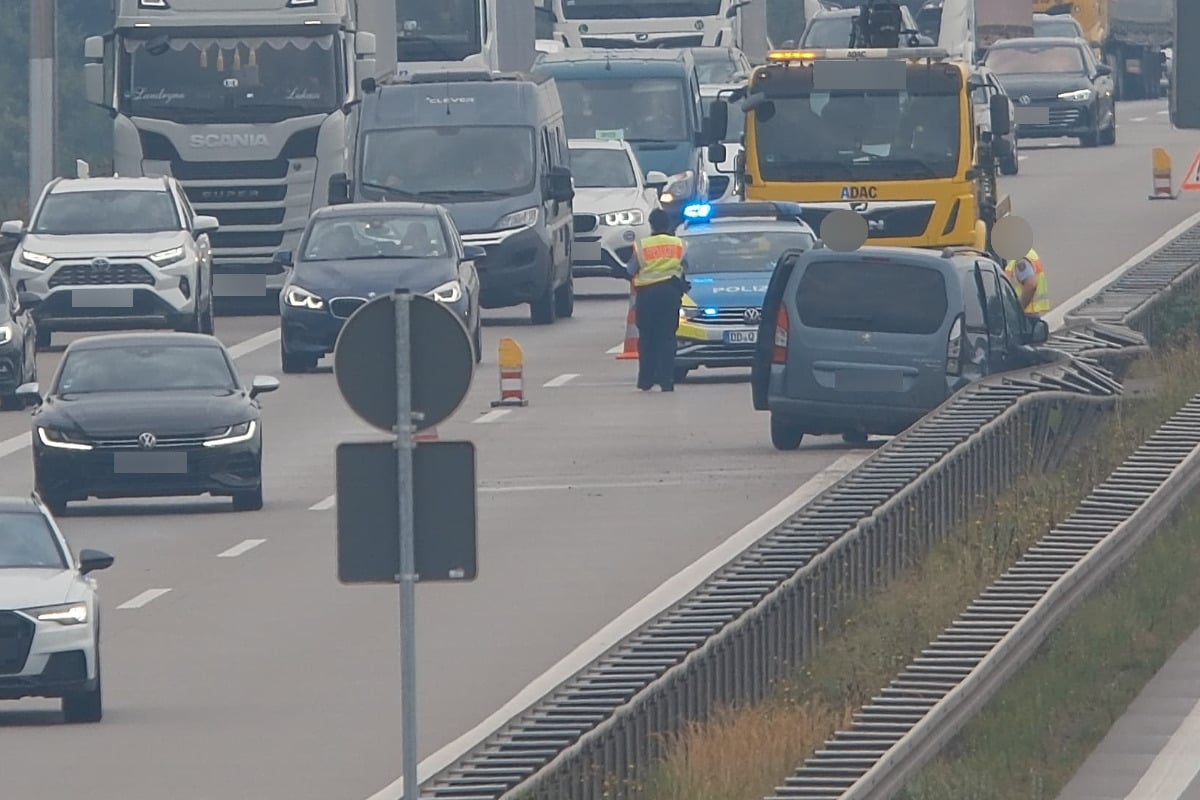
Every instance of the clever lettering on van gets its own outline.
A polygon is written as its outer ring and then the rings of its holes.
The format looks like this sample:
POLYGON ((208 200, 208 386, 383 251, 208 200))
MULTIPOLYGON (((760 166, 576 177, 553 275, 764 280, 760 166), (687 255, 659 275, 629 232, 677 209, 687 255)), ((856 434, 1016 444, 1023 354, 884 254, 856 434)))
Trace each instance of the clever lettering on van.
POLYGON ((427 103, 437 105, 462 104, 475 103, 475 97, 427 97, 425 98, 427 103))

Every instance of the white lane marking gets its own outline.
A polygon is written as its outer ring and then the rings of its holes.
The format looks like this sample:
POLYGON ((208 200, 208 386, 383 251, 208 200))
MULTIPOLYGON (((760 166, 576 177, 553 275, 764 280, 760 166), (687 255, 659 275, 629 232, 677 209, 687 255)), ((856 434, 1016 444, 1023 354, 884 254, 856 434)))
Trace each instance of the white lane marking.
POLYGON ((157 588, 147 590, 139 594, 117 607, 117 609, 137 609, 143 607, 154 600, 170 592, 170 588, 157 588))
POLYGON ((1186 718, 1160 751, 1146 772, 1124 800, 1174 800, 1180 798, 1200 772, 1200 760, 1194 756, 1200 751, 1200 701, 1193 705, 1186 718))
POLYGON ((488 412, 473 420, 472 423, 484 424, 494 422, 510 413, 512 409, 504 408, 500 408, 488 412))
POLYGON ((549 388, 560 387, 580 376, 577 374, 562 374, 546 382, 543 386, 549 388))
POLYGON ((1156 114, 1161 116, 1165 116, 1169 115, 1170 111, 1167 109, 1163 109, 1165 110, 1160 110, 1156 112, 1156 114))
POLYGON ((266 539, 248 539, 218 554, 218 558, 233 558, 243 554, 266 542, 266 539))
POLYGON ((1135 117, 1130 120, 1130 121, 1135 122, 1143 122, 1147 120, 1147 117, 1135 117))
POLYGON ((1019 155, 1018 157, 1018 161, 1022 161, 1027 160, 1028 157, 1025 155, 1019 155))
POLYGON ((253 337, 249 339, 229 347, 228 350, 230 354, 234 359, 238 359, 276 342, 280 340, 280 329, 276 328, 253 337))
POLYGON ((620 344, 605 350, 606 354, 610 355, 614 355, 619 354, 624 351, 624 344, 620 344))
MULTIPOLYGON (((585 667, 621 640, 660 613, 678 602, 735 557, 866 460, 870 451, 859 451, 845 455, 813 477, 789 496, 651 592, 579 646, 476 727, 423 760, 418 767, 417 781, 423 781, 445 768, 585 667)), ((403 777, 371 796, 366 800, 397 800, 403 792, 403 777)))
POLYGON ((316 503, 309 508, 310 511, 324 511, 333 508, 336 503, 336 494, 333 494, 316 503))
MULTIPOLYGON (((265 347, 279 339, 280 333, 279 329, 274 329, 231 346, 227 349, 235 360, 265 347)), ((22 434, 0 441, 0 459, 30 447, 31 442, 31 436, 27 434, 22 434)))
POLYGON ((1134 255, 1123 264, 1061 303, 1044 317, 1052 332, 1064 326, 1066 315, 1117 279, 1132 267, 1147 258, 1170 241, 1200 222, 1200 211, 1184 220, 1134 255))

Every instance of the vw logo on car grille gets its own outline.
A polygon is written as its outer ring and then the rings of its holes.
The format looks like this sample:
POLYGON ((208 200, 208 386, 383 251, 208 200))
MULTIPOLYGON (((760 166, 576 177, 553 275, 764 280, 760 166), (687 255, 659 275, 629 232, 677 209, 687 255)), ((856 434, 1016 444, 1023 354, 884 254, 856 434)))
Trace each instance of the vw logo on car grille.
POLYGON ((105 270, 110 267, 110 263, 108 259, 102 258, 96 258, 91 262, 91 266, 97 269, 101 270, 105 270))
POLYGON ((155 448, 157 441, 156 437, 153 433, 145 432, 138 437, 138 444, 141 449, 148 450, 155 448))
POLYGON ((1032 102, 1030 96, 1026 95, 1023 95, 1019 97, 1018 102, 1023 105, 1028 105, 1032 102))
POLYGON ((744 318, 747 323, 756 324, 760 322, 762 318, 762 313, 760 309, 756 308, 749 308, 744 313, 744 318))

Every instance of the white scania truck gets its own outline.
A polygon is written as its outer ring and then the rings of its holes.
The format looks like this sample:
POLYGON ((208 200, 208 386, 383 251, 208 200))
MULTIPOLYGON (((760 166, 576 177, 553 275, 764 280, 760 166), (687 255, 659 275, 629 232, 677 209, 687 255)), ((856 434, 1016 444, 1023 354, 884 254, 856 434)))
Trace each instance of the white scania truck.
POLYGON ((281 285, 283 268, 274 262, 276 252, 294 250, 310 213, 326 203, 330 176, 344 172, 352 153, 360 80, 395 70, 395 0, 113 0, 115 23, 112 33, 85 40, 85 73, 88 101, 109 110, 114 126, 113 170, 118 175, 171 175, 180 180, 196 213, 215 216, 222 227, 211 237, 215 254, 214 291, 218 297, 273 298, 281 285))

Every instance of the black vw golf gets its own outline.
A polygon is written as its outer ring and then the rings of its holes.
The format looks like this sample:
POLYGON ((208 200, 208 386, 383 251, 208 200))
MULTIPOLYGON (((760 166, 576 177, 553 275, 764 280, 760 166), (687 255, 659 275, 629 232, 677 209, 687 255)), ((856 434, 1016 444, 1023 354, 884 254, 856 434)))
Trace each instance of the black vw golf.
POLYGON ((172 333, 131 333, 86 337, 69 344, 44 397, 36 384, 24 384, 17 392, 38 405, 33 414, 33 451, 36 490, 51 511, 62 512, 68 501, 95 498, 153 497, 207 494, 232 497, 235 510, 256 510, 262 508, 262 436, 258 395, 278 389, 278 379, 260 375, 245 387, 228 352, 217 338, 202 334, 172 333))

